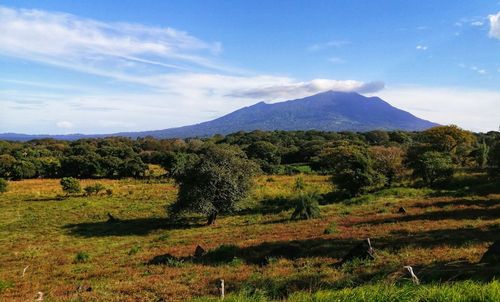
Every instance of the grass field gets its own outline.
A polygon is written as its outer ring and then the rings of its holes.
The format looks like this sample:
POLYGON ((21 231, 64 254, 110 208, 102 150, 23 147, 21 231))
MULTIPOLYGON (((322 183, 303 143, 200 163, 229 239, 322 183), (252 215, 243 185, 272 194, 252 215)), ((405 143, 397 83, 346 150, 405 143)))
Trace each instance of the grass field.
MULTIPOLYGON (((500 237, 500 186, 493 185, 483 190, 473 190, 461 185, 457 191, 436 191, 428 189, 395 188, 343 202, 335 202, 328 193, 331 189, 326 176, 302 175, 308 189, 324 194, 321 209, 322 218, 304 221, 290 221, 291 209, 288 199, 293 196, 294 176, 260 176, 250 196, 235 215, 219 217, 216 226, 204 226, 205 217, 189 216, 184 223, 172 224, 167 218, 165 207, 175 199, 176 189, 171 181, 106 180, 98 181, 113 190, 113 195, 63 197, 58 180, 27 180, 10 183, 9 192, 0 195, 0 301, 34 301, 38 292, 43 292, 45 301, 184 301, 194 298, 204 301, 217 301, 217 281, 222 277, 225 281, 228 301, 263 301, 288 299, 292 301, 498 301, 500 297, 500 284, 492 279, 500 274, 500 267, 477 264, 489 244, 500 237), (334 266, 350 248, 369 236, 378 256, 371 262, 354 262, 341 267, 334 266), (422 286, 413 286, 402 270, 403 265, 411 265, 422 282, 422 286), (205 259, 197 260, 191 259, 197 244, 210 251, 205 259), (118 218, 119 222, 108 222, 108 213, 118 218), (401 205, 407 209, 406 215, 396 213, 401 205)), ((83 180, 83 186, 97 181, 83 180)), ((474 185, 474 175, 466 180, 474 185)))

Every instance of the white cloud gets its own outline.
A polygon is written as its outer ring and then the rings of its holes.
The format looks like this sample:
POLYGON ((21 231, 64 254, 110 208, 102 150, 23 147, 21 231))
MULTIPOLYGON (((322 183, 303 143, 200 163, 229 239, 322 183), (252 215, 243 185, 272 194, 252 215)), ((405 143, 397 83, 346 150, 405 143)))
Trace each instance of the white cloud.
POLYGON ((283 100, 293 98, 298 98, 328 90, 365 93, 373 93, 381 90, 385 87, 383 82, 368 82, 368 83, 350 80, 346 81, 340 81, 324 79, 317 79, 307 82, 290 82, 269 86, 265 86, 244 90, 236 90, 228 96, 255 98, 260 99, 283 100))
POLYGON ((58 128, 69 129, 73 128, 74 127, 73 123, 72 123, 68 121, 60 121, 56 123, 56 125, 58 128))
POLYGON ((331 63, 336 64, 342 64, 346 62, 344 59, 337 57, 331 57, 327 60, 331 63))
POLYGON ((500 102, 500 91, 479 90, 451 87, 447 88, 443 88, 416 86, 399 86, 397 87, 389 87, 377 94, 396 107, 406 110, 421 118, 427 119, 442 124, 456 124, 466 129, 474 131, 489 131, 498 129, 499 122, 500 102))
POLYGON ((343 40, 333 40, 327 42, 314 44, 308 47, 307 49, 310 51, 318 51, 330 48, 339 48, 349 44, 350 42, 343 40))
POLYGON ((490 24, 489 36, 495 38, 500 39, 500 12, 496 13, 498 14, 488 16, 490 24))
POLYGON ((149 27, 140 24, 122 23, 108 23, 82 18, 69 14, 49 12, 38 10, 12 9, 0 6, 0 53, 6 55, 39 61, 50 64, 55 60, 77 69, 83 66, 96 66, 106 64, 115 68, 124 68, 126 62, 138 62, 142 64, 162 66, 166 68, 183 69, 191 65, 202 66, 208 68, 218 67, 205 56, 220 52, 221 47, 220 43, 208 43, 183 32, 171 28, 149 27))
POLYGON ((473 71, 477 72, 479 74, 483 75, 487 73, 485 69, 479 68, 476 66, 472 66, 469 68, 473 71))
POLYGON ((482 21, 474 21, 469 24, 472 26, 479 27, 484 25, 484 22, 482 21))
POLYGON ((416 48, 417 50, 421 50, 424 51, 428 49, 428 46, 421 45, 417 45, 416 48))

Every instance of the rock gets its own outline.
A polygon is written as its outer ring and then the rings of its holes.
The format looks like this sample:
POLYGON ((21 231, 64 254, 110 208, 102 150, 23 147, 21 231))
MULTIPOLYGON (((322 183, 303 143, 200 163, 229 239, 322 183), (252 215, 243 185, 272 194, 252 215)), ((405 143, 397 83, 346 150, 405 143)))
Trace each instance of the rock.
POLYGON ((107 214, 108 218, 108 222, 115 222, 119 221, 119 219, 114 217, 111 213, 108 212, 107 214))
POLYGON ((204 256, 206 253, 206 251, 199 245, 198 245, 195 250, 194 255, 195 258, 199 258, 204 256))
POLYGON ((407 213, 406 209, 404 207, 400 207, 398 211, 398 213, 405 214, 407 213))
POLYGON ((368 238, 361 243, 352 248, 347 255, 343 257, 342 262, 341 260, 340 265, 342 265, 347 262, 351 261, 355 259, 365 260, 368 259, 373 259, 375 258, 375 254, 374 250, 371 245, 370 239, 368 238))
POLYGON ((485 263, 495 264, 500 263, 500 240, 498 240, 493 243, 484 254, 481 259, 480 262, 485 263))

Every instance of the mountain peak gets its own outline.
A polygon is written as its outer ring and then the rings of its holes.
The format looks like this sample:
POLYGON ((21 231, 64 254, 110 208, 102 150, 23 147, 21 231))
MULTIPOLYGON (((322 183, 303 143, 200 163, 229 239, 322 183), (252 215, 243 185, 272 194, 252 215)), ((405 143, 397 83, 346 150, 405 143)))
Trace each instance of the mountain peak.
MULTIPOLYGON (((217 134, 227 134, 240 131, 246 131, 261 130, 265 131, 282 130, 354 131, 393 130, 420 131, 437 125, 437 124, 418 118, 407 112, 394 107, 377 97, 367 97, 355 92, 346 92, 330 90, 313 95, 304 98, 269 104, 262 101, 250 106, 244 107, 214 120, 194 125, 155 131, 120 133, 108 135, 92 135, 87 137, 119 136, 134 137, 151 136, 161 138, 205 137, 217 134)), ((61 139, 65 138, 60 136, 52 136, 61 139)), ((26 136, 21 140, 27 140, 26 136)))

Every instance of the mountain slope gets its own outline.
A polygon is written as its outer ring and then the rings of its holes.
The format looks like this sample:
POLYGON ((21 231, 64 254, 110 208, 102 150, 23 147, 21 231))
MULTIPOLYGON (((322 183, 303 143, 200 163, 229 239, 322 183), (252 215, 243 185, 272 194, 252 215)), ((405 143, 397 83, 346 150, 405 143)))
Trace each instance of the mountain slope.
MULTIPOLYGON (((217 119, 193 125, 162 130, 139 132, 126 132, 111 134, 107 136, 115 136, 138 137, 151 136, 159 138, 171 138, 200 137, 218 134, 227 134, 239 131, 266 130, 312 130, 335 131, 366 131, 378 129, 385 130, 398 130, 417 131, 426 129, 437 125, 437 124, 418 118, 407 112, 394 107, 377 97, 367 97, 354 93, 328 91, 300 99, 270 104, 261 102, 251 106, 242 108, 217 119)), ((85 137, 103 137, 108 135, 99 135, 35 136, 11 134, 5 135, 0 134, 0 139, 6 139, 15 137, 22 140, 45 137, 52 137, 60 139, 75 139, 85 137)))
MULTIPOLYGON (((300 99, 271 104, 261 102, 251 106, 245 107, 214 120, 194 125, 155 131, 141 132, 139 136, 150 135, 157 137, 182 137, 205 136, 216 134, 226 134, 239 131, 266 130, 308 130, 339 131, 367 131, 376 129, 389 130, 401 130, 414 131, 423 130, 437 125, 437 124, 418 118, 407 112, 394 107, 377 97, 365 97, 356 93, 350 93, 328 91, 300 99)), ((126 136, 136 136, 140 133, 121 133, 126 136)))

